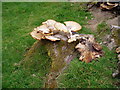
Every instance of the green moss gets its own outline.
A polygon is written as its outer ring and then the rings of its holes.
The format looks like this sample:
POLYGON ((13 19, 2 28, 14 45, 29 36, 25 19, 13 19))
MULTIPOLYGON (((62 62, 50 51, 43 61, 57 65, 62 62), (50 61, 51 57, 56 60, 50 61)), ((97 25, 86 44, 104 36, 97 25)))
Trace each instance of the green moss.
POLYGON ((120 29, 113 29, 112 32, 112 36, 115 40, 117 46, 120 46, 120 29))

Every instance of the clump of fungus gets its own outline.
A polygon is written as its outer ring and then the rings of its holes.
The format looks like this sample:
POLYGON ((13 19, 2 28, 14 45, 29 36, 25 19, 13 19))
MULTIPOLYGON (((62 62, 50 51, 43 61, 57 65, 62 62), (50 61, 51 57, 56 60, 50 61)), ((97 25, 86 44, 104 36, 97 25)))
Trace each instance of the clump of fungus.
POLYGON ((109 10, 114 8, 118 6, 119 4, 115 2, 104 2, 100 4, 100 8, 103 9, 105 9, 109 10))
MULTIPOLYGON (((32 31, 34 32, 31 32, 31 36, 35 39, 39 40, 43 39, 47 39, 53 41, 61 40, 59 39, 61 38, 60 35, 62 34, 63 35, 64 33, 64 38, 71 38, 72 34, 72 32, 76 32, 80 30, 82 28, 81 25, 80 25, 77 23, 73 21, 69 21, 63 22, 67 25, 62 24, 64 23, 57 22, 54 20, 50 19, 44 22, 41 23, 44 25, 39 26, 32 31), (59 33, 59 37, 58 39, 58 35, 59 33), (57 33, 57 37, 56 35, 57 33)), ((64 40, 63 37, 62 40, 64 40)))
POLYGON ((75 46, 75 50, 76 48, 80 54, 80 56, 79 60, 81 60, 87 62, 87 63, 91 61, 96 58, 99 58, 102 54, 102 48, 99 44, 95 42, 94 36, 89 34, 88 35, 84 34, 80 34, 76 32, 82 29, 82 27, 79 23, 72 21, 68 21, 64 22, 64 24, 51 19, 50 19, 44 22, 42 22, 42 25, 37 27, 38 28, 34 28, 34 29, 30 34, 33 38, 38 40, 45 39, 52 41, 61 41, 59 40, 67 41, 69 43, 76 42, 74 41, 79 41, 79 43, 75 46))
POLYGON ((97 43, 93 40, 93 36, 89 35, 84 35, 86 36, 81 36, 84 38, 81 38, 79 44, 76 45, 78 46, 74 47, 79 51, 81 55, 79 59, 79 60, 87 62, 87 63, 91 61, 96 58, 100 58, 98 57, 102 56, 103 51, 102 53, 102 47, 97 43))

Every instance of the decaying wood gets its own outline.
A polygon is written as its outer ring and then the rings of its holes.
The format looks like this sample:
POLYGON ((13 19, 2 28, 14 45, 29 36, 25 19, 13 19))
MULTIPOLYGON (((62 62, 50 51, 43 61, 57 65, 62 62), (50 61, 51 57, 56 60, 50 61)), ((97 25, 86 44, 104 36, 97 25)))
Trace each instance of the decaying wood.
POLYGON ((76 46, 77 42, 69 43, 65 41, 61 41, 55 42, 47 41, 46 39, 45 43, 46 44, 44 44, 48 51, 49 56, 50 56, 52 61, 51 66, 50 72, 47 76, 45 84, 45 88, 57 88, 57 82, 56 80, 57 78, 63 71, 74 57, 76 57, 77 53, 74 47, 76 46))
MULTIPOLYGON (((34 54, 36 54, 41 46, 44 46, 46 51, 47 51, 47 54, 50 58, 50 62, 51 60, 50 64, 52 64, 49 66, 51 66, 49 70, 50 70, 46 77, 45 86, 43 87, 48 88, 57 88, 57 82, 56 80, 57 78, 63 71, 74 57, 76 57, 77 53, 74 47, 75 47, 78 42, 69 43, 65 41, 52 42, 48 40, 40 40, 42 41, 37 40, 27 52, 24 56, 26 57, 18 63, 20 64, 18 65, 23 65, 25 69, 30 68, 31 64, 33 63, 31 62, 35 62, 34 61, 33 57, 31 61, 31 56, 32 58, 34 54), (28 65, 29 63, 30 65, 28 65)), ((42 58, 39 55, 37 56, 40 58, 42 58)), ((41 52, 40 50, 39 52, 41 52)), ((47 63, 46 64, 47 66, 47 63)))

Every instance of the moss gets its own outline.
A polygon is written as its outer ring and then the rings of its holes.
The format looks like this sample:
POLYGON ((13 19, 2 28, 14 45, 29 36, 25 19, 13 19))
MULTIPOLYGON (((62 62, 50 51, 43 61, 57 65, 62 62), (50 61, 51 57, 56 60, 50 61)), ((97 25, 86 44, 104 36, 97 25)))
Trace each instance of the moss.
POLYGON ((112 36, 115 40, 117 46, 120 46, 120 29, 113 29, 112 32, 112 36))

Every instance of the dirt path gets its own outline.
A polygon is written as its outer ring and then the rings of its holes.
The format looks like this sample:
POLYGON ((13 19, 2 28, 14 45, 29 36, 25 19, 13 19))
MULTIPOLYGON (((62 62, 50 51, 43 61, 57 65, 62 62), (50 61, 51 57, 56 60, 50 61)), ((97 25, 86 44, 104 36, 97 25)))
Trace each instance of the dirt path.
POLYGON ((108 11, 103 11, 99 8, 94 6, 94 7, 89 10, 92 14, 94 17, 93 19, 88 21, 88 25, 86 27, 90 28, 91 30, 96 31, 98 24, 99 24, 104 21, 110 26, 111 25, 118 25, 118 17, 115 17, 115 15, 108 11))
MULTIPOLYGON (((95 6, 93 7, 89 10, 92 14, 94 18, 92 18, 92 19, 88 21, 88 25, 86 25, 86 27, 91 29, 93 32, 97 32, 97 26, 103 22, 104 22, 108 25, 109 29, 110 32, 111 26, 111 25, 115 25, 118 26, 118 20, 119 22, 118 18, 120 18, 119 16, 117 16, 109 11, 102 11, 99 7, 95 6)), ((116 29, 112 30, 110 34, 107 34, 103 32, 105 35, 103 37, 99 37, 103 39, 103 44, 104 44, 111 50, 114 48, 119 46, 120 42, 119 41, 119 37, 118 30, 114 30, 116 29)))

